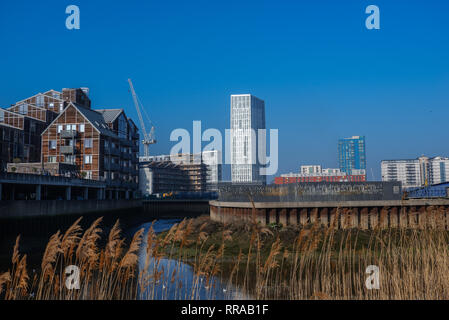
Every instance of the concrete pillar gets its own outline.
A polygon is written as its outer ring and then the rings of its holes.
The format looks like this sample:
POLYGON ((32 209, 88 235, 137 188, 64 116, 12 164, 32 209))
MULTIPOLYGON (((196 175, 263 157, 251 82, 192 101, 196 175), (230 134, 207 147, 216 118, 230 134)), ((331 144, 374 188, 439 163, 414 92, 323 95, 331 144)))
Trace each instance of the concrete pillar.
POLYGON ((346 229, 350 228, 350 212, 348 208, 345 208, 341 209, 341 227, 342 229, 346 229))
POLYGON ((380 226, 383 230, 384 229, 388 228, 389 219, 388 218, 388 214, 389 208, 387 207, 383 207, 380 212, 380 226))
POLYGON ((266 210, 264 209, 257 209, 257 222, 264 226, 266 225, 266 210))
POLYGON ((66 200, 71 200, 71 186, 67 186, 69 187, 66 187, 66 200))
POLYGON ((350 211, 350 227, 353 228, 358 228, 359 226, 358 208, 352 208, 350 211))
POLYGON ((41 195, 42 187, 41 185, 37 185, 36 188, 36 200, 41 200, 41 195))
POLYGON ((398 208, 396 207, 392 207, 390 211, 390 227, 393 228, 397 228, 399 225, 399 219, 398 208))
POLYGON ((438 206, 435 211, 436 223, 436 228, 439 230, 444 230, 445 228, 445 213, 444 206, 438 206))
POLYGON ((318 220, 318 208, 313 208, 310 212, 310 223, 313 224, 317 222, 318 220))
POLYGON ((425 206, 421 206, 420 210, 419 208, 418 221, 418 228, 421 229, 425 229, 427 224, 427 215, 426 208, 425 206))
POLYGON ((117 189, 115 192, 115 199, 118 200, 119 200, 119 192, 117 189))
POLYGON ((303 208, 302 210, 301 208, 300 215, 300 225, 304 226, 308 224, 309 223, 308 214, 308 210, 307 208, 303 208))
POLYGON ((90 188, 86 187, 84 189, 84 200, 88 200, 89 198, 89 189, 90 188))
POLYGON ((360 221, 359 225, 362 230, 366 230, 370 227, 369 226, 368 208, 363 208, 360 213, 360 221))
POLYGON ((378 226, 379 221, 378 214, 378 209, 376 208, 371 208, 369 216, 370 224, 370 228, 372 229, 376 229, 378 226))
POLYGON ((283 208, 285 209, 281 209, 281 211, 279 213, 279 223, 283 225, 284 227, 289 225, 289 223, 287 215, 287 209, 283 208))
POLYGON ((416 207, 410 207, 409 209, 408 216, 409 220, 409 224, 410 228, 418 228, 419 219, 419 215, 417 211, 416 207))
POLYGON ((399 227, 402 228, 407 228, 408 226, 408 225, 409 207, 401 207, 399 215, 399 227))
POLYGON ((320 211, 320 219, 321 225, 326 226, 326 228, 329 224, 328 213, 328 208, 322 208, 320 211))
POLYGON ((269 212, 269 222, 270 224, 277 223, 276 218, 276 209, 270 209, 269 212))
POLYGON ((290 223, 294 225, 299 225, 298 212, 296 208, 292 209, 290 209, 290 223))
POLYGON ((338 215, 340 215, 340 208, 333 208, 330 213, 329 215, 330 217, 329 222, 330 220, 330 227, 334 228, 332 229, 337 229, 339 228, 338 219, 338 215))
POLYGON ((131 191, 127 190, 126 189, 125 195, 125 199, 128 200, 129 200, 129 192, 131 191))

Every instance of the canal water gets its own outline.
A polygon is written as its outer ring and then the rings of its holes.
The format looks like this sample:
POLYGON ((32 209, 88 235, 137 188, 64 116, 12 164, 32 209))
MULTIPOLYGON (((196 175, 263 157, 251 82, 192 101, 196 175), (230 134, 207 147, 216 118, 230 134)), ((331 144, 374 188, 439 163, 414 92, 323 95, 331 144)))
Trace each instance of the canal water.
MULTIPOLYGON (((229 285, 226 281, 222 281, 218 278, 207 279, 195 275, 192 266, 175 260, 161 259, 156 267, 154 261, 150 260, 148 273, 153 275, 156 270, 162 276, 144 290, 139 290, 138 298, 143 300, 206 299, 222 300, 227 299, 243 299, 247 298, 238 289, 229 285)), ((7 271, 11 268, 11 259, 13 248, 17 235, 21 235, 19 250, 21 254, 27 254, 27 260, 29 272, 35 269, 39 269, 44 251, 50 236, 59 231, 64 232, 80 216, 61 218, 29 219, 5 221, 0 221, 0 273, 7 271)), ((130 240, 136 231, 144 228, 144 242, 140 249, 138 265, 140 272, 145 267, 146 255, 146 245, 147 233, 152 224, 156 233, 164 232, 172 227, 180 219, 164 219, 156 221, 146 218, 144 212, 114 212, 113 215, 105 216, 101 226, 103 230, 103 238, 106 238, 109 231, 117 219, 119 218, 123 236, 130 240)), ((85 231, 98 216, 93 215, 83 218, 81 225, 85 231)))

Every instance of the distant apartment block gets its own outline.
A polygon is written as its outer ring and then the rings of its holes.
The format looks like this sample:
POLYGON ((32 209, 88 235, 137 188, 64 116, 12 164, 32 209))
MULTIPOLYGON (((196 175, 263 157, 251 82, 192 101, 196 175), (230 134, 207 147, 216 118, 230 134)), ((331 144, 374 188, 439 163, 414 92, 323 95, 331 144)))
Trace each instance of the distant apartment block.
POLYGON ((351 174, 351 170, 366 170, 366 163, 365 136, 354 136, 349 138, 339 139, 338 145, 339 163, 339 167, 341 171, 346 173, 349 175, 351 174))
POLYGON ((449 158, 441 157, 436 157, 430 158, 423 156, 416 159, 384 160, 381 163, 382 181, 398 181, 402 182, 403 188, 410 188, 423 186, 437 184, 449 181, 449 158))
POLYGON ((140 171, 139 188, 142 194, 150 194, 163 193, 175 191, 186 191, 195 192, 214 191, 218 190, 218 184, 222 179, 221 151, 206 151, 200 154, 182 154, 172 157, 169 155, 162 155, 146 157, 140 157, 140 171))
POLYGON ((171 161, 170 156, 145 157, 140 161, 139 180, 139 189, 142 195, 150 195, 174 192, 203 192, 210 191, 207 181, 208 171, 208 166, 203 162, 191 162, 186 160, 193 155, 185 155, 185 161, 171 161))
MULTIPOLYGON (((257 141, 258 129, 266 129, 265 116, 265 102, 262 100, 250 94, 242 94, 240 95, 231 95, 231 179, 233 183, 266 183, 266 177, 260 174, 261 165, 260 160, 264 161, 264 159, 258 159, 259 147, 257 141)), ((260 153, 265 154, 265 152, 260 153)))
POLYGON ((320 165, 309 165, 305 166, 301 166, 299 173, 294 173, 284 174, 279 177, 275 177, 275 184, 303 183, 326 182, 362 182, 366 181, 366 177, 365 170, 351 170, 349 176, 346 172, 342 172, 340 169, 328 168, 322 169, 320 165))

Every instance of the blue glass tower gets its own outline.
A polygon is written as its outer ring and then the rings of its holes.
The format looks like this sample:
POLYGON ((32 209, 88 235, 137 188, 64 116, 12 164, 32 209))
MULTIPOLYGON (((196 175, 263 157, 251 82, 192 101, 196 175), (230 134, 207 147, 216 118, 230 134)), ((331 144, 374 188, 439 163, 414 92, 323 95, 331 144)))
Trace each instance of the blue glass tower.
POLYGON ((366 170, 365 140, 365 136, 354 136, 350 138, 339 139, 338 147, 339 155, 339 166, 341 171, 351 175, 353 170, 366 170))

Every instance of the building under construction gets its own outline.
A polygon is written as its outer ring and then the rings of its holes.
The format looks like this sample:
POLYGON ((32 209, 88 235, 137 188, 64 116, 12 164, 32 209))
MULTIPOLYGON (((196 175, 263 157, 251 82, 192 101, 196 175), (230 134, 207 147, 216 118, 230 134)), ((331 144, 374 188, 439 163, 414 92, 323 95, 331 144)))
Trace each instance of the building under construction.
POLYGON ((152 160, 146 161, 140 163, 139 178, 139 187, 142 195, 151 195, 175 192, 203 192, 207 191, 207 186, 208 166, 202 162, 173 162, 167 159, 161 160, 152 160))

